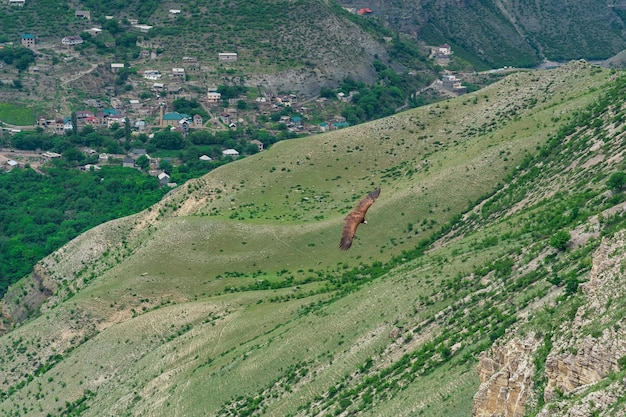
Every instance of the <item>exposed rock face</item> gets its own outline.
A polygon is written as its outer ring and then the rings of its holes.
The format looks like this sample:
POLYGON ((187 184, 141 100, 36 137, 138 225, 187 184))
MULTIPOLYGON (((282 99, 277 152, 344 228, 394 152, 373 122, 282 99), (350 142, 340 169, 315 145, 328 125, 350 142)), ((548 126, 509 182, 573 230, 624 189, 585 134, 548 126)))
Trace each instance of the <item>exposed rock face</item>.
POLYGON ((587 298, 587 303, 580 307, 572 323, 566 323, 561 326, 560 336, 553 341, 553 349, 546 360, 546 374, 548 381, 544 394, 546 401, 554 400, 560 392, 565 395, 571 394, 591 384, 598 382, 610 374, 619 371, 618 359, 626 355, 626 334, 624 330, 625 321, 622 313, 624 292, 622 267, 626 251, 626 232, 621 232, 612 239, 604 239, 593 257, 593 264, 589 281, 581 286, 587 298))
POLYGON ((574 354, 566 352, 560 353, 552 352, 548 357, 546 363, 546 374, 548 381, 544 394, 546 401, 554 400, 559 392, 567 395, 572 393, 579 387, 598 382, 611 373, 618 370, 617 359, 623 355, 623 350, 621 338, 613 332, 605 332, 598 340, 590 336, 575 344, 578 348, 578 352, 574 354))
POLYGON ((515 338, 501 346, 495 346, 480 355, 478 371, 481 382, 480 388, 474 398, 473 415, 477 417, 496 416, 523 416, 525 412, 525 404, 532 394, 531 380, 534 372, 533 354, 541 343, 541 339, 537 339, 534 334, 530 334, 522 340, 515 338))
MULTIPOLYGON (((621 231, 612 238, 605 238, 594 254, 592 267, 588 282, 581 285, 585 298, 585 303, 579 307, 573 320, 562 323, 552 340, 552 349, 545 362, 545 374, 547 382, 544 392, 545 406, 537 415, 543 417, 605 415, 625 415, 619 400, 626 394, 625 381, 619 380, 595 389, 593 385, 620 370, 618 360, 626 355, 626 337, 624 313, 624 300, 626 296, 622 270, 626 257, 626 231, 621 231), (576 401, 568 401, 569 396, 574 394, 581 397, 576 401), (619 409, 623 414, 612 414, 619 409)), ((479 362, 478 371, 482 384, 474 398, 473 416, 524 416, 525 406, 532 399, 534 366, 533 357, 541 342, 530 335, 522 340, 516 337, 481 354, 479 362)))

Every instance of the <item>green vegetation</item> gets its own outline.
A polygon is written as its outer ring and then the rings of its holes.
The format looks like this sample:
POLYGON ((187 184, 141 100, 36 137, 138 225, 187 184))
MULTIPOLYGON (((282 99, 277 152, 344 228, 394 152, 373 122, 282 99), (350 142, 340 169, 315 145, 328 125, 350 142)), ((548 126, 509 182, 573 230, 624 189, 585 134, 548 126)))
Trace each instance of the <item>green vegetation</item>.
MULTIPOLYGON (((597 157, 597 152, 623 152, 622 137, 607 132, 623 132, 622 101, 626 80, 579 63, 556 71, 519 73, 470 96, 427 106, 329 134, 281 142, 269 150, 215 170, 200 179, 189 181, 148 211, 87 232, 44 260, 45 284, 58 288, 38 314, 0 338, 0 385, 5 415, 54 415, 79 407, 84 416, 102 413, 172 415, 183 411, 191 415, 398 415, 465 416, 471 413, 473 396, 479 384, 476 368, 477 356, 518 327, 541 338, 535 357, 537 398, 547 383, 542 372, 555 339, 577 312, 586 294, 578 290, 591 271, 591 259, 603 236, 609 237, 626 226, 622 214, 609 215, 622 196, 607 192, 610 174, 624 169, 597 157), (347 253, 337 250, 342 218, 364 194, 381 185, 381 197, 368 213, 368 224, 360 227, 353 247, 347 253), (550 238, 564 231, 577 239, 566 252, 551 247, 550 238)), ((36 281, 25 279, 8 292, 6 308, 12 312, 38 291, 36 281)), ((606 330, 615 324, 610 321, 590 324, 588 333, 597 338, 596 324, 606 330)))
POLYGON ((36 121, 36 115, 34 109, 31 107, 20 104, 12 103, 0 103, 0 122, 6 123, 19 126, 33 125, 36 121))
POLYGON ((27 70, 29 66, 35 62, 35 55, 33 51, 28 48, 20 46, 14 47, 8 47, 0 49, 0 60, 9 65, 14 65, 18 70, 22 72, 27 70))
POLYGON ((626 172, 619 172, 612 174, 609 178, 607 182, 607 186, 612 190, 615 192, 619 192, 623 190, 624 186, 626 186, 626 172))
POLYGON ((9 285, 31 272, 33 265, 41 259, 85 231, 104 222, 141 211, 157 202, 167 190, 159 187, 157 179, 135 170, 118 167, 105 167, 101 170, 85 172, 60 168, 52 168, 42 175, 30 169, 16 170, 0 176, 0 294, 4 295, 9 285))
MULTIPOLYGON (((341 113, 351 125, 357 124, 394 114, 398 109, 406 107, 416 107, 425 103, 415 99, 415 92, 421 87, 428 84, 434 80, 433 76, 416 77, 408 74, 397 74, 378 60, 374 64, 378 77, 378 83, 372 86, 368 86, 362 82, 358 82, 350 78, 345 79, 336 91, 347 95, 353 94, 350 103, 341 113)), ((323 93, 328 96, 328 92, 323 93)))

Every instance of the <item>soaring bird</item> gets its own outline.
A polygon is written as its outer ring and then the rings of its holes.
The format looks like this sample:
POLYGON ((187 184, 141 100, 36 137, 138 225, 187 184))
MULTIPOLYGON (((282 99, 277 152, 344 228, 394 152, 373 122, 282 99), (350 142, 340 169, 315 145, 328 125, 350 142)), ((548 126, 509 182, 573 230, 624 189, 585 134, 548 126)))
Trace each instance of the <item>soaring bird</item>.
POLYGON ((352 212, 347 215, 344 219, 345 223, 342 231, 341 240, 339 245, 341 250, 347 250, 351 247, 356 230, 361 223, 366 224, 365 215, 370 206, 376 201, 380 193, 380 187, 370 193, 363 199, 359 203, 352 212))

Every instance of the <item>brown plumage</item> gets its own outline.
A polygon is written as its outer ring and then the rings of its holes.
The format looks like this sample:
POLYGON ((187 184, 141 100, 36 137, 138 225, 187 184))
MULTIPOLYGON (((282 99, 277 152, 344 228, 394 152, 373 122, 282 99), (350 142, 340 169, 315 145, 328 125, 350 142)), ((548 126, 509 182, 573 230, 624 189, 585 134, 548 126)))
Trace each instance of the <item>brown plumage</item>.
POLYGON ((347 215, 344 220, 345 222, 341 236, 340 247, 341 250, 347 250, 351 247, 357 227, 362 223, 366 224, 365 215, 370 206, 373 204, 380 194, 380 187, 370 193, 363 199, 359 203, 350 214, 347 215))

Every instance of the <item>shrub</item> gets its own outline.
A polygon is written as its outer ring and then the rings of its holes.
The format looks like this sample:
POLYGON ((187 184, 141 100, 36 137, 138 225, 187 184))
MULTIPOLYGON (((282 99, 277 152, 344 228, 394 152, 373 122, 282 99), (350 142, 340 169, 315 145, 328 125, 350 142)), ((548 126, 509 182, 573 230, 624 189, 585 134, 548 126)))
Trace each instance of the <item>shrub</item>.
POLYGON ((562 230, 560 230, 553 235, 550 239, 549 244, 553 247, 559 250, 565 250, 567 247, 571 238, 569 232, 562 230))
POLYGON ((612 174, 607 182, 607 186, 612 190, 616 192, 618 192, 622 190, 622 189, 626 184, 626 172, 617 172, 613 174, 612 174))

